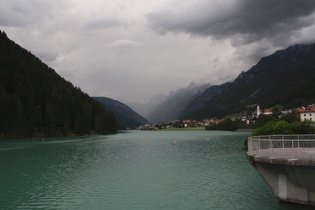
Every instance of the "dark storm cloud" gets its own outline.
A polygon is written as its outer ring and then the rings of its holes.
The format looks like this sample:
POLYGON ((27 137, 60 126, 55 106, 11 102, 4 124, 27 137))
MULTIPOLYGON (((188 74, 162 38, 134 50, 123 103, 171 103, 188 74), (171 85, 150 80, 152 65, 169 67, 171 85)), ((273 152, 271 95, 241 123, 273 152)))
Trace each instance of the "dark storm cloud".
POLYGON ((314 18, 307 18, 315 11, 315 1, 307 0, 241 0, 229 1, 211 2, 205 0, 196 4, 182 7, 172 10, 160 10, 148 14, 147 17, 150 27, 157 32, 163 34, 170 32, 183 32, 194 35, 205 36, 211 36, 217 39, 235 36, 239 36, 239 39, 235 39, 233 45, 249 43, 265 38, 276 39, 275 34, 279 34, 286 35, 286 34, 314 24, 314 18))
POLYGON ((263 56, 269 55, 276 50, 285 48, 292 44, 315 41, 315 0, 176 0, 134 0, 130 1, 122 0, 108 1, 92 0, 87 4, 87 0, 55 0, 51 1, 37 0, 0 0, 0 30, 4 30, 11 39, 33 53, 67 79, 90 95, 105 96, 124 101, 137 101, 145 102, 153 95, 184 87, 192 82, 201 83, 221 84, 234 79, 240 72, 250 68, 263 56))

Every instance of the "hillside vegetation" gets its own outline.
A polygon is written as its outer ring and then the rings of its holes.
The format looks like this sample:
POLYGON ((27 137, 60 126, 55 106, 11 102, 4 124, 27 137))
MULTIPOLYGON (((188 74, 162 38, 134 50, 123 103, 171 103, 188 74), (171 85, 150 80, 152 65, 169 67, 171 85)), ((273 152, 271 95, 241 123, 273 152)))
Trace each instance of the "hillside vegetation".
POLYGON ((0 32, 0 136, 2 138, 30 137, 37 136, 85 135, 94 133, 103 134, 116 132, 116 120, 114 114, 106 110, 103 105, 97 102, 57 74, 54 70, 50 68, 36 57, 9 39, 4 32, 0 32))
POLYGON ((122 129, 123 130, 128 128, 133 129, 134 129, 141 125, 148 124, 150 123, 144 118, 130 108, 130 107, 123 103, 106 97, 92 97, 97 101, 98 101, 103 104, 106 108, 114 113, 116 117, 117 121, 117 125, 118 129, 122 129))
POLYGON ((258 104, 262 107, 267 108, 278 104, 286 108, 291 108, 308 105, 315 102, 315 44, 311 45, 296 45, 284 50, 280 50, 269 56, 263 58, 254 66, 246 72, 241 73, 234 81, 226 85, 209 98, 206 94, 201 96, 205 98, 195 98, 201 101, 204 99, 203 106, 195 110, 196 102, 192 101, 187 107, 193 107, 185 110, 181 117, 183 119, 203 119, 213 117, 222 117, 234 113, 238 113, 242 111, 246 111, 246 106, 253 104, 258 104))

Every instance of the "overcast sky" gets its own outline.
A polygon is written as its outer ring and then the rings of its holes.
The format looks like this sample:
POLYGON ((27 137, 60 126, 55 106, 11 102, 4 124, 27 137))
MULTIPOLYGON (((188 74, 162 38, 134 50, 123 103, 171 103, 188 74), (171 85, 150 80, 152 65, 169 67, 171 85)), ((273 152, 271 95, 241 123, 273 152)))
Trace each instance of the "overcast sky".
POLYGON ((8 37, 34 54, 51 67, 60 75, 92 96, 104 96, 125 102, 146 102, 154 95, 160 93, 167 94, 171 91, 188 86, 192 82, 218 84, 233 80, 241 71, 245 71, 258 62, 261 57, 271 54, 276 50, 284 48, 297 43, 315 43, 315 0, 309 0, 88 0, 0 0, 0 29, 7 33, 8 37))

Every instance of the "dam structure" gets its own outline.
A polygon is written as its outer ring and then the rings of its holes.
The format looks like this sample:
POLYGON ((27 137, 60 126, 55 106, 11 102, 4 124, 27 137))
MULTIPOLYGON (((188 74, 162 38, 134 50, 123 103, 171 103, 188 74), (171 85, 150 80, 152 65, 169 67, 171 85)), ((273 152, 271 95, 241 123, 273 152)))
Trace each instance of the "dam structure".
POLYGON ((254 136, 248 137, 248 147, 247 158, 249 161, 255 168, 272 190, 277 197, 282 201, 290 202, 315 206, 315 134, 308 134, 306 135, 281 135, 259 136, 254 136))

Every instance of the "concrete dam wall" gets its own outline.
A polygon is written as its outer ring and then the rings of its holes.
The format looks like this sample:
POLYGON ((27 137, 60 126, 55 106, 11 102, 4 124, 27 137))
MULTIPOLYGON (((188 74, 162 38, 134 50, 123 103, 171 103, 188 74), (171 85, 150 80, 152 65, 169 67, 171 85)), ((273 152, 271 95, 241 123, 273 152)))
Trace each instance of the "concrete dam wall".
POLYGON ((247 157, 250 163, 251 163, 280 200, 290 202, 315 206, 315 135, 283 135, 281 136, 269 136, 249 137, 248 142, 248 148, 247 157))

